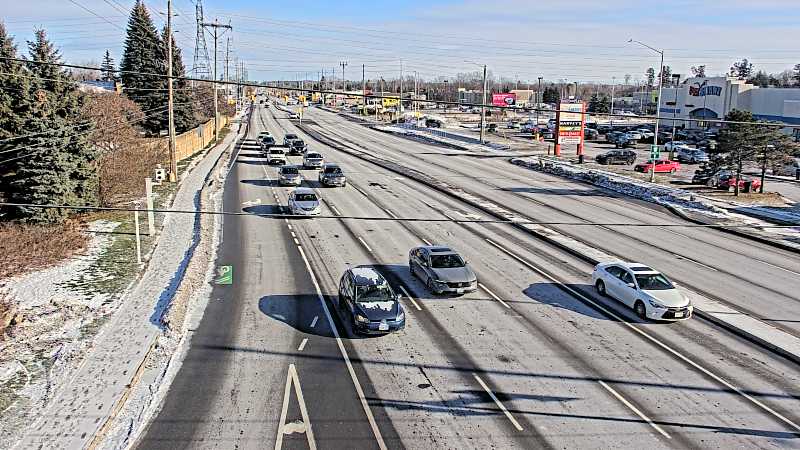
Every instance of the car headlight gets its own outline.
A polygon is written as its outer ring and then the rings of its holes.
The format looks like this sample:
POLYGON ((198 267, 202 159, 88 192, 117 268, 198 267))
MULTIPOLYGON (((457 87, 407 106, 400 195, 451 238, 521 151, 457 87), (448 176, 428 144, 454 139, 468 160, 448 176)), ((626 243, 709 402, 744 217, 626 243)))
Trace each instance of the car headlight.
POLYGON ((652 307, 657 308, 665 309, 667 307, 663 305, 654 300, 650 299, 648 299, 648 302, 652 307))
POLYGON ((370 321, 367 318, 359 314, 358 313, 355 317, 355 320, 358 322, 363 323, 367 323, 370 321))
POLYGON ((404 311, 401 309, 399 313, 396 318, 397 323, 398 322, 400 322, 404 321, 405 317, 404 311))

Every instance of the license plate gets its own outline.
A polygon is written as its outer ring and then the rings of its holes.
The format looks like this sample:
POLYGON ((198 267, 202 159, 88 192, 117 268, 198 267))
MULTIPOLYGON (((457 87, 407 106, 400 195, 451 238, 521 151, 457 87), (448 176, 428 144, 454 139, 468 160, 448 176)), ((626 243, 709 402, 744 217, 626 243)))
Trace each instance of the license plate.
POLYGON ((378 330, 382 331, 386 331, 390 328, 389 327, 387 323, 380 323, 378 329, 378 330))
POLYGON ((684 312, 675 312, 674 315, 675 318, 679 318, 684 317, 684 312))
POLYGON ((464 292, 464 289, 462 288, 457 288, 456 291, 456 293, 460 294, 464 292))

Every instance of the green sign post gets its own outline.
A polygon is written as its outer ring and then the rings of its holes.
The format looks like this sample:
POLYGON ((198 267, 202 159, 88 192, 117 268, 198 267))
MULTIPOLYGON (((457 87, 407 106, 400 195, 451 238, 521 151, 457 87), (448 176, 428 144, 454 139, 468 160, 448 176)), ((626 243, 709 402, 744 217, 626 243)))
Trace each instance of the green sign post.
POLYGON ((651 145, 650 148, 650 159, 655 160, 659 159, 660 157, 660 149, 658 145, 651 145))
POLYGON ((218 276, 214 282, 219 285, 233 285, 233 271, 232 266, 228 265, 224 265, 217 268, 217 276, 218 276))

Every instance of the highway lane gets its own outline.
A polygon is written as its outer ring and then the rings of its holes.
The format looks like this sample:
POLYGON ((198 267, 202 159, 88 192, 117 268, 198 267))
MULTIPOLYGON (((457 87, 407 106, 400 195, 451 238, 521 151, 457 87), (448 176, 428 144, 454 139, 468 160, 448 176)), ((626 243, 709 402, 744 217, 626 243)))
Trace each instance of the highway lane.
MULTIPOLYGON (((557 443, 566 438, 563 434, 577 418, 589 419, 591 427, 580 426, 569 438, 586 437, 588 446, 600 436, 638 438, 616 427, 627 420, 591 414, 596 407, 564 400, 564 386, 542 386, 541 379, 565 381, 582 386, 597 379, 614 381, 624 398, 633 398, 636 405, 658 405, 657 414, 642 406, 646 416, 678 431, 667 430, 671 445, 694 446, 699 442, 735 445, 744 439, 754 446, 760 437, 779 440, 791 437, 773 423, 774 416, 753 409, 753 404, 708 380, 690 368, 682 367, 674 358, 620 330, 619 324, 598 316, 596 312, 548 284, 546 279, 531 283, 528 271, 472 234, 464 235, 463 226, 453 224, 431 225, 431 229, 443 228, 440 238, 415 232, 410 242, 400 246, 393 242, 408 228, 344 219, 351 231, 334 229, 329 223, 308 235, 316 250, 349 234, 352 243, 339 245, 327 255, 339 255, 354 246, 380 264, 391 261, 390 268, 429 314, 420 319, 406 303, 414 318, 435 323, 420 326, 435 341, 456 342, 475 364, 490 356, 488 367, 512 365, 513 370, 501 370, 494 381, 514 401, 514 410, 541 422, 544 417, 571 418, 567 423, 539 427, 557 432, 544 436, 557 443), (492 294, 482 293, 455 300, 439 299, 431 301, 420 284, 409 278, 403 264, 408 247, 425 239, 432 242, 463 241, 461 249, 490 283, 492 294), (554 404, 544 403, 529 411, 515 403, 533 398, 562 398, 554 404), (492 296, 509 299, 507 303, 531 310, 511 312, 492 296), (614 430, 594 431, 605 419, 613 423, 614 430), (525 396, 541 389, 554 389, 549 396, 525 396), (698 423, 685 423, 685 417, 702 418, 698 423), (540 367, 541 361, 551 364, 552 372, 540 367), (520 354, 520 349, 536 349, 531 354, 520 354), (555 407, 554 411, 540 411, 544 406, 555 407), (759 424, 752 427, 741 427, 742 423, 759 424), (559 369, 565 362, 571 370, 559 369), (584 412, 577 415, 571 405, 584 412), (523 284, 515 275, 523 274, 523 284), (330 231, 327 239, 320 238, 330 231)), ((675 326, 660 326, 656 332, 678 341, 681 353, 697 355, 700 361, 711 363, 764 398, 778 411, 796 410, 796 370, 775 359, 700 322, 689 322, 690 333, 675 326), (764 358, 772 360, 768 370, 759 367, 764 358), (692 339, 680 338, 686 334, 694 335, 692 339), (742 357, 727 358, 733 352, 742 357)), ((312 147, 345 163, 353 185, 364 198, 354 198, 348 190, 321 190, 324 197, 342 214, 418 214, 441 202, 447 204, 442 214, 480 214, 417 186, 405 186, 408 181, 365 165, 356 159, 312 142, 312 147), (364 209, 379 196, 388 197, 378 210, 364 209)), ((542 258, 539 248, 525 249, 526 257, 544 264, 571 259, 568 255, 542 258)), ((365 355, 374 349, 374 340, 358 340, 358 355, 365 355)), ((597 394, 611 396, 599 382, 594 388, 590 405, 598 405, 597 394)), ((392 410, 388 412, 396 426, 409 422, 392 410)), ((573 269, 571 276, 587 290, 585 272, 579 277, 573 269)), ((505 242, 506 248, 520 248, 519 241, 505 242)), ((328 257, 320 256, 318 265, 329 267, 328 257)), ((440 363, 435 357, 423 367, 435 367, 440 363)), ((419 339, 406 330, 404 341, 419 339)), ((325 221, 317 220, 304 224, 310 227, 325 221)), ((529 241, 529 237, 517 235, 516 240, 529 241)), ((634 416, 631 420, 642 423, 644 419, 634 416)), ((563 271, 562 263, 552 270, 563 271)), ((333 290, 336 278, 331 274, 333 290)), ((572 260, 571 265, 585 264, 572 260)), ((652 323, 644 327, 655 330, 652 323)))
MULTIPOLYGON (((800 314, 795 306, 800 299, 800 256, 714 230, 693 228, 586 226, 557 225, 553 228, 629 260, 642 260, 659 268, 681 283, 795 334, 800 330, 800 314)), ((475 193, 536 220, 559 222, 579 222, 661 224, 680 224, 685 222, 656 206, 596 189, 586 185, 516 167, 503 160, 463 154, 373 131, 328 112, 314 109, 306 115, 328 133, 357 148, 381 155, 475 193)))

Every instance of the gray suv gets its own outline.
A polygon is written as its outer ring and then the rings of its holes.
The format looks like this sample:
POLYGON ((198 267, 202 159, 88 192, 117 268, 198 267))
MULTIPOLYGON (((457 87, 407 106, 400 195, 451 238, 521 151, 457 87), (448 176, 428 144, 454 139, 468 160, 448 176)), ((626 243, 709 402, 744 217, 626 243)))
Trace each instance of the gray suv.
POLYGON ((681 162, 689 163, 694 164, 702 162, 708 162, 709 158, 706 153, 702 150, 684 147, 678 147, 675 159, 681 162))
POLYGON ((409 267, 411 274, 423 281, 431 292, 435 294, 462 294, 477 291, 477 276, 458 253, 447 247, 439 246, 423 246, 411 249, 409 253, 409 267))

